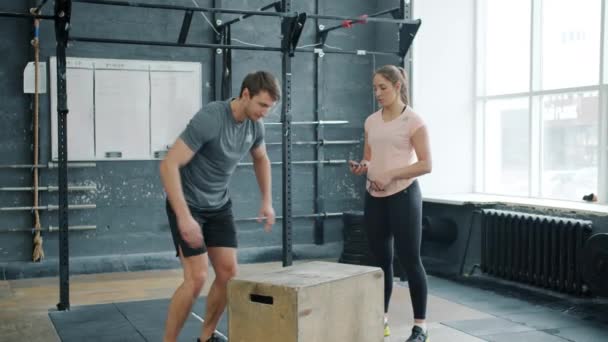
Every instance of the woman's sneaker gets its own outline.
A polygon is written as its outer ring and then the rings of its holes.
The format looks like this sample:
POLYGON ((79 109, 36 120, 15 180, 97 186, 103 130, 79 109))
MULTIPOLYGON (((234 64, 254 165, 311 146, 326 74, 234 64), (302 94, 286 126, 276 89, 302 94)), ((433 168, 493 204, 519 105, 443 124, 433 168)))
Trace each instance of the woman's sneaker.
POLYGON ((407 338, 406 342, 429 342, 428 332, 425 332, 422 328, 418 326, 414 326, 412 329, 412 333, 408 339, 407 338))
POLYGON ((386 337, 390 336, 390 328, 388 322, 388 321, 385 317, 384 322, 384 336, 386 337))

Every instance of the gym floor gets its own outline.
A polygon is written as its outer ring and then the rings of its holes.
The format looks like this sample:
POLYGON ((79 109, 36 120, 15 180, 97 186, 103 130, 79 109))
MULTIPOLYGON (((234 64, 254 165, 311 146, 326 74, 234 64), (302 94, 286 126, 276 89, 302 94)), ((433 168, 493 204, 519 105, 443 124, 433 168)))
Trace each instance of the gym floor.
MULTIPOLYGON (((608 303, 595 300, 581 300, 579 305, 568 299, 557 296, 525 296, 513 291, 490 290, 466 285, 430 275, 428 312, 430 336, 433 342, 446 341, 454 342, 477 341, 562 341, 603 342, 608 341, 608 303)), ((72 309, 68 314, 82 313, 90 312, 92 308, 114 308, 125 316, 128 328, 136 332, 137 340, 162 341, 162 327, 157 326, 164 318, 167 302, 182 279, 180 270, 137 272, 71 276, 70 296, 72 309), (132 310, 138 305, 145 316, 153 317, 148 323, 141 319, 129 319, 128 307, 132 310), (117 305, 95 305, 113 303, 117 305)), ((66 330, 64 325, 58 334, 49 316, 58 300, 58 278, 35 278, 0 282, 0 341, 62 341, 75 340, 77 335, 87 336, 86 341, 134 340, 126 336, 119 336, 119 328, 103 321, 109 319, 107 315, 95 315, 100 324, 74 324, 66 330), (113 329, 97 330, 102 327, 113 329)), ((404 341, 409 334, 412 317, 407 283, 396 282, 390 309, 390 318, 392 334, 386 341, 404 341)), ((280 267, 280 263, 241 264, 240 275, 262 272, 280 267)), ((193 316, 182 334, 181 340, 190 341, 189 335, 198 333, 198 323, 193 316)), ((212 281, 208 281, 201 296, 205 296, 212 281)), ((202 299, 194 310, 202 311, 202 299)))

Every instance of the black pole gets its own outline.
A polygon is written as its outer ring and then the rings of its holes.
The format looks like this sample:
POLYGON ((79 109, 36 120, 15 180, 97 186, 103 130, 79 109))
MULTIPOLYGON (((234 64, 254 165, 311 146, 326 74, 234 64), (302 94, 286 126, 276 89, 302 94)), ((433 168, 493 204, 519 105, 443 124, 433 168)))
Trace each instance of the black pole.
POLYGON ((36 7, 35 12, 40 12, 45 5, 48 1, 49 0, 44 0, 36 7))
MULTIPOLYGON (((322 80, 322 66, 320 54, 314 54, 313 58, 314 86, 314 96, 313 100, 314 120, 319 121, 324 120, 324 112, 321 107, 322 99, 322 88, 321 84, 322 80)), ((314 209, 316 213, 325 211, 322 180, 323 180, 324 163, 318 163, 315 168, 314 177, 314 194, 315 198, 314 209)), ((316 216, 314 223, 314 243, 320 245, 324 243, 324 216, 316 216)), ((316 125, 315 137, 318 142, 324 140, 324 125, 316 125)), ((325 160, 324 146, 318 145, 315 151, 315 160, 325 160)), ((319 15, 319 0, 315 0, 315 13, 319 15)), ((319 20, 315 19, 315 25, 318 31, 319 24, 319 20)), ((317 34, 317 43, 320 43, 320 35, 317 34)))
MULTIPOLYGON (((412 102, 413 96, 413 90, 412 86, 413 78, 413 67, 411 46, 421 24, 420 20, 417 20, 417 25, 406 27, 405 25, 401 25, 398 32, 400 64, 407 70, 409 75, 409 96, 410 102, 412 102)), ((412 17, 413 5, 413 0, 408 4, 406 4, 405 0, 400 0, 400 17, 406 19, 412 17)))
MULTIPOLYGON (((399 0, 399 11, 398 15, 400 19, 401 18, 405 19, 409 17, 408 8, 405 0, 399 0)), ((400 65, 404 67, 405 69, 406 65, 405 60, 405 55, 400 55, 400 65)), ((398 35, 399 42, 403 39, 401 32, 402 32, 402 27, 400 24, 398 35)), ((411 90, 411 86, 410 84, 409 90, 411 90)), ((411 69, 407 71, 411 72, 411 69)))
POLYGON ((190 11, 186 11, 182 24, 182 26, 180 30, 180 34, 178 38, 178 43, 183 45, 186 41, 188 35, 192 20, 193 14, 194 12, 190 11))
POLYGON ((58 189, 59 208, 58 212, 59 226, 59 265, 60 285, 60 300, 57 306, 58 310, 62 311, 70 309, 69 285, 69 247, 68 224, 68 203, 67 168, 68 154, 67 145, 67 116, 68 112, 67 103, 66 64, 66 49, 68 41, 70 25, 71 5, 71 0, 55 0, 55 27, 57 46, 57 104, 58 126, 58 189))
MULTIPOLYGON (((221 86, 222 84, 222 71, 224 67, 223 64, 223 57, 222 52, 226 52, 219 48, 217 48, 212 52, 214 53, 213 64, 214 93, 213 96, 214 101, 218 101, 222 100, 221 96, 222 90, 221 86)), ((224 39, 225 31, 219 28, 217 24, 220 18, 218 13, 212 13, 212 19, 217 31, 218 32, 214 31, 214 42, 218 45, 224 44, 224 39)), ((212 5, 214 8, 221 7, 222 0, 213 0, 212 5)))
MULTIPOLYGON (((225 48, 223 51, 223 59, 222 82, 222 100, 226 100, 232 97, 232 48, 225 48)), ((231 27, 227 26, 224 30, 224 45, 231 46, 231 27)))
MULTIPOLYGON (((292 221, 292 193, 291 174, 292 170, 291 159, 291 93, 292 71, 292 62, 290 54, 288 50, 289 42, 284 42, 289 39, 289 33, 290 27, 288 19, 283 18, 282 23, 283 46, 282 57, 282 96, 283 94, 281 119, 282 123, 282 215, 283 219, 282 224, 282 262, 284 267, 292 265, 293 260, 292 221)), ((291 0, 281 0, 283 12, 291 12, 291 0)))

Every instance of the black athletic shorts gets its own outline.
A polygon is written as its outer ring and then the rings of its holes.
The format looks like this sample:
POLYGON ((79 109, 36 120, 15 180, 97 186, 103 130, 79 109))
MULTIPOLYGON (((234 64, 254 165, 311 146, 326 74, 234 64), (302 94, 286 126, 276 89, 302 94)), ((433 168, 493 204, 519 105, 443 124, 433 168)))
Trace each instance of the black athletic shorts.
POLYGON ((183 240, 178 228, 176 216, 168 201, 166 201, 166 210, 173 240, 176 251, 176 256, 179 256, 179 247, 181 247, 184 257, 188 257, 203 254, 207 252, 207 247, 226 247, 237 248, 237 243, 236 228, 232 211, 232 205, 230 199, 225 205, 218 209, 214 210, 201 210, 191 207, 189 209, 194 219, 198 222, 201 227, 204 241, 202 246, 191 246, 183 240))

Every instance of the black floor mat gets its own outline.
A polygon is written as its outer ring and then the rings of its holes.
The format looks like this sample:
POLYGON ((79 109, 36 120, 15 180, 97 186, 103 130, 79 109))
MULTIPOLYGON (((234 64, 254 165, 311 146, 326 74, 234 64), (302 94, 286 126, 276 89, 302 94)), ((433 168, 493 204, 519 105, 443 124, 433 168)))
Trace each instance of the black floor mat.
MULTIPOLYGON (((58 311, 48 313, 59 336, 63 342, 100 341, 162 341, 166 316, 169 303, 169 299, 116 303, 74 307, 69 311, 58 311)), ((190 315, 187 320, 180 334, 179 341, 194 342, 199 335, 202 324, 194 315, 190 315)), ((192 311, 200 317, 204 315, 205 299, 201 298, 195 304, 192 311)), ((227 321, 225 313, 218 326, 218 330, 227 336, 227 321)))

